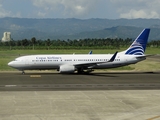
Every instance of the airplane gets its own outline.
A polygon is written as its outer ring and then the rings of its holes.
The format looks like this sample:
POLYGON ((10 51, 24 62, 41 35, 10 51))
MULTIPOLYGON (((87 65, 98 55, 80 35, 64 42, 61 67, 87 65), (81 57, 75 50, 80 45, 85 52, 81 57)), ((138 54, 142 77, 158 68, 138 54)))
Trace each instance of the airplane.
POLYGON ((141 61, 146 59, 147 56, 144 54, 145 52, 150 30, 151 29, 147 28, 142 31, 130 46, 129 48, 124 51, 120 52, 116 52, 113 54, 59 54, 39 55, 32 55, 22 56, 15 59, 15 60, 8 63, 8 66, 12 67, 21 71, 22 71, 22 74, 25 74, 24 70, 43 70, 56 69, 61 73, 73 73, 77 72, 78 73, 91 72, 95 69, 104 69, 113 68, 134 64, 141 61))

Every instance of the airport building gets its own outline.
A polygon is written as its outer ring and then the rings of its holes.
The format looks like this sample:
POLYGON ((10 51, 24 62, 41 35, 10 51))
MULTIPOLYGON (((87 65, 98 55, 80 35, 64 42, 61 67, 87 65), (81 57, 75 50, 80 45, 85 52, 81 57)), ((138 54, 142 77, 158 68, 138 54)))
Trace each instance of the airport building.
POLYGON ((11 32, 5 32, 3 33, 2 42, 7 42, 12 40, 11 37, 11 32))

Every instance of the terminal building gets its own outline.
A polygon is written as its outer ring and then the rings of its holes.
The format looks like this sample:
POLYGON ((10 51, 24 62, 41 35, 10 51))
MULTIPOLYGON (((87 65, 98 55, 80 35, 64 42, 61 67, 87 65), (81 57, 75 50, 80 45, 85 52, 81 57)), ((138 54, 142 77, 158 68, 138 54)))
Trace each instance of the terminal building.
POLYGON ((2 39, 2 42, 8 42, 12 40, 11 36, 11 32, 4 32, 2 39))

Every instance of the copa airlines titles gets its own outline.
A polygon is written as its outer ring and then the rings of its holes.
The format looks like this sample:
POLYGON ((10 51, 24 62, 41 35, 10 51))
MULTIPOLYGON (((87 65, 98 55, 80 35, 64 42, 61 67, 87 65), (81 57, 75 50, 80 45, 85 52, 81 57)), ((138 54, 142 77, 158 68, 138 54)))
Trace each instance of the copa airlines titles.
POLYGON ((47 57, 36 57, 36 59, 46 60, 47 59, 63 59, 61 57, 49 56, 47 57))

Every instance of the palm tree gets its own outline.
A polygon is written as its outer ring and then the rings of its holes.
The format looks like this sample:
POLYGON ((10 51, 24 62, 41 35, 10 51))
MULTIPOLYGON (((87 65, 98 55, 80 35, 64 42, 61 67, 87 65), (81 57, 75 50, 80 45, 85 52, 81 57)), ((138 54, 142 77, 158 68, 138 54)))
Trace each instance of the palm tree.
POLYGON ((33 51, 35 48, 34 47, 36 42, 36 38, 34 36, 31 40, 33 47, 33 51))
POLYGON ((51 43, 50 39, 47 39, 46 42, 47 48, 49 51, 49 45, 50 47, 51 43))

